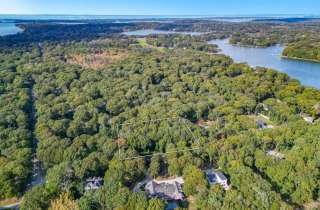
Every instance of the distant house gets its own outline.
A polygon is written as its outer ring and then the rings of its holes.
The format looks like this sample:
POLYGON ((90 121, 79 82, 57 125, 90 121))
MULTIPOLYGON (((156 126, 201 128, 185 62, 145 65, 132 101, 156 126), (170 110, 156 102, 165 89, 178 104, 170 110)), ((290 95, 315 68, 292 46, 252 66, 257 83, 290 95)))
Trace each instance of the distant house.
POLYGON ((228 180, 223 173, 218 171, 212 170, 207 170, 206 172, 206 176, 209 183, 211 185, 219 184, 226 190, 230 189, 229 185, 228 184, 228 180))
POLYGON ((128 147, 127 140, 123 138, 120 138, 116 140, 116 144, 121 148, 127 148, 128 147))
POLYGON ((281 153, 275 150, 269 150, 268 152, 267 150, 267 155, 272 156, 279 159, 284 159, 285 158, 284 154, 281 153))
POLYGON ((195 124, 199 126, 200 127, 207 129, 210 129, 208 128, 212 127, 213 123, 212 121, 206 121, 202 119, 201 119, 199 120, 195 123, 195 124))
POLYGON ((164 199, 168 201, 174 201, 183 200, 184 196, 182 188, 183 183, 184 183, 182 178, 176 178, 178 179, 159 181, 155 180, 155 179, 147 183, 145 187, 146 192, 148 193, 150 197, 155 198, 159 198, 164 199))
POLYGON ((263 110, 265 111, 269 111, 269 107, 265 104, 262 104, 263 110))
POLYGON ((100 189, 99 188, 101 185, 102 187, 103 178, 99 177, 92 177, 94 178, 90 178, 86 179, 85 184, 85 191, 94 190, 100 189))
POLYGON ((304 114, 301 115, 304 120, 308 123, 312 123, 310 124, 314 123, 314 118, 308 115, 304 114))
POLYGON ((273 128, 273 126, 272 125, 268 125, 268 124, 261 120, 257 120, 256 122, 260 130, 261 129, 266 129, 273 128))
POLYGON ((161 94, 163 97, 167 97, 171 95, 171 91, 164 91, 162 92, 161 93, 161 94))

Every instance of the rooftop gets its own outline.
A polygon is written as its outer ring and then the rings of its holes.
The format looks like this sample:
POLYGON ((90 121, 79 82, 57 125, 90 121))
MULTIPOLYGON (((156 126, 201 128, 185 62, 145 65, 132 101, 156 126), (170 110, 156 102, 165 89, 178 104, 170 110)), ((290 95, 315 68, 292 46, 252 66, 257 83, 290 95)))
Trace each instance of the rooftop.
POLYGON ((91 190, 95 190, 100 189, 98 188, 102 185, 103 179, 104 178, 98 177, 92 177, 94 178, 90 178, 86 179, 85 184, 85 191, 91 190))
POLYGON ((207 170, 206 173, 207 179, 210 185, 220 184, 221 185, 225 188, 224 189, 228 190, 229 189, 228 180, 224 174, 222 172, 214 170, 207 170))
POLYGON ((265 122, 261 120, 257 120, 256 122, 260 130, 261 129, 265 129, 274 128, 274 126, 270 125, 269 125, 265 122))
POLYGON ((314 118, 308 115, 304 114, 302 114, 302 118, 307 122, 310 123, 314 123, 314 118))
POLYGON ((267 155, 275 157, 280 159, 284 159, 285 157, 285 155, 275 150, 269 150, 268 152, 267 150, 267 155))
POLYGON ((145 187, 146 192, 152 197, 160 198, 168 200, 183 200, 184 198, 183 192, 182 189, 183 180, 182 178, 178 178, 176 179, 159 181, 155 180, 155 179, 148 182, 145 187))
POLYGON ((207 129, 208 129, 213 126, 214 122, 212 121, 206 121, 202 119, 198 120, 195 124, 199 126, 200 127, 207 129))

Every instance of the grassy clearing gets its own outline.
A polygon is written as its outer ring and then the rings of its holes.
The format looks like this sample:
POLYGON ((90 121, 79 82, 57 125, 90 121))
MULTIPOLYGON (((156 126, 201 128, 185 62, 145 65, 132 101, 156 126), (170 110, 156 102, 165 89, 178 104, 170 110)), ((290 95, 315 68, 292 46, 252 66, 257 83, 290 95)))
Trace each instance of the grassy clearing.
POLYGON ((108 65, 125 58, 128 57, 128 52, 123 50, 105 50, 107 51, 96 52, 88 54, 84 54, 70 55, 67 59, 69 63, 74 64, 80 65, 86 68, 95 69, 93 70, 98 70, 108 65))
POLYGON ((143 47, 151 47, 147 42, 146 38, 138 38, 137 40, 140 46, 143 47))
POLYGON ((164 47, 158 47, 151 45, 147 43, 147 39, 145 38, 138 38, 137 40, 139 45, 144 48, 150 48, 159 50, 160 52, 164 52, 166 48, 164 47))

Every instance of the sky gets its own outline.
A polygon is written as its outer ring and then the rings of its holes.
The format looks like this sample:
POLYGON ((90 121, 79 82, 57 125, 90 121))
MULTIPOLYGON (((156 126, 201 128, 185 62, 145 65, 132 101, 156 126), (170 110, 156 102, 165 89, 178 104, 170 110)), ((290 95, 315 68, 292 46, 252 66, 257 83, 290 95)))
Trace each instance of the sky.
POLYGON ((0 14, 72 14, 105 15, 248 15, 271 14, 307 14, 320 15, 320 0, 0 0, 0 14))

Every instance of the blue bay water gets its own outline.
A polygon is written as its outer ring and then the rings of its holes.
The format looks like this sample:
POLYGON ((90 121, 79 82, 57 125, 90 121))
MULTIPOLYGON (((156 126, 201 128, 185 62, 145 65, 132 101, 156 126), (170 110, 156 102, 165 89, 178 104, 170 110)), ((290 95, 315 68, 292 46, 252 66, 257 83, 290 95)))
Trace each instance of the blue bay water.
POLYGON ((284 48, 285 47, 279 46, 280 45, 264 48, 253 48, 234 46, 228 43, 228 38, 224 40, 214 40, 209 42, 209 43, 218 45, 222 53, 231 57, 234 61, 239 62, 243 62, 247 63, 251 66, 255 67, 259 66, 273 69, 278 70, 287 74, 291 77, 300 81, 303 85, 308 86, 315 87, 320 89, 320 63, 285 59, 281 58, 281 54, 284 48))
POLYGON ((22 30, 22 29, 18 27, 13 23, 1 23, 0 21, 0 36, 3 36, 16 34, 23 31, 22 30))

